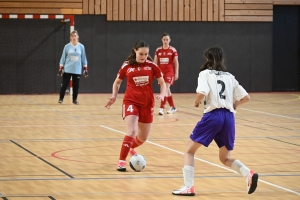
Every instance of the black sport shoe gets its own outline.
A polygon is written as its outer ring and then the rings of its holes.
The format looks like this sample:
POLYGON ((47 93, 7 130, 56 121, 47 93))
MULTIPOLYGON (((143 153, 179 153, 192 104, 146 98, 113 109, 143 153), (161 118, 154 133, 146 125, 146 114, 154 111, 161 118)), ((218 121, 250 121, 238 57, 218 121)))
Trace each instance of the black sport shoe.
POLYGON ((250 171, 250 172, 246 179, 247 185, 248 194, 251 194, 256 190, 257 186, 258 178, 258 174, 253 171, 250 171))
POLYGON ((77 100, 73 100, 73 104, 78 105, 79 105, 78 101, 77 100))
POLYGON ((62 104, 63 100, 61 99, 59 99, 58 103, 62 104))

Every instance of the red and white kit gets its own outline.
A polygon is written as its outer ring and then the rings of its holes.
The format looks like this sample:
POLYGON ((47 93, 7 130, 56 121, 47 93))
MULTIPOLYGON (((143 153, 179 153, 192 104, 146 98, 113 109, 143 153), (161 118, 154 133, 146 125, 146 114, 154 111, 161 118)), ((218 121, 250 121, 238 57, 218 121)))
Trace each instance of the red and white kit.
POLYGON ((174 58, 178 57, 178 55, 177 51, 174 47, 170 46, 168 47, 170 48, 165 49, 162 47, 157 48, 155 54, 157 57, 157 63, 161 70, 163 74, 164 79, 166 83, 170 83, 172 86, 174 82, 174 62, 174 58))
POLYGON ((154 78, 158 78, 162 77, 162 73, 159 67, 154 63, 148 60, 147 59, 144 63, 140 63, 133 66, 125 62, 120 69, 118 74, 118 78, 123 80, 126 76, 127 80, 127 86, 123 101, 123 118, 129 115, 135 115, 139 116, 139 122, 146 123, 151 123, 153 120, 154 103, 154 99, 152 85, 154 78))

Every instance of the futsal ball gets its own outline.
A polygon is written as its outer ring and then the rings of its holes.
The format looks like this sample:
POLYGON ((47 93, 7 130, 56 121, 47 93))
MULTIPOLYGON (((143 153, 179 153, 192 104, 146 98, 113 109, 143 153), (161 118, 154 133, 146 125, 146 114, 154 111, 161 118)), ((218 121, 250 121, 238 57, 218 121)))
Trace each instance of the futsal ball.
POLYGON ((137 154, 133 156, 132 156, 130 160, 130 166, 134 171, 139 172, 143 170, 146 166, 146 161, 144 157, 141 155, 137 154))

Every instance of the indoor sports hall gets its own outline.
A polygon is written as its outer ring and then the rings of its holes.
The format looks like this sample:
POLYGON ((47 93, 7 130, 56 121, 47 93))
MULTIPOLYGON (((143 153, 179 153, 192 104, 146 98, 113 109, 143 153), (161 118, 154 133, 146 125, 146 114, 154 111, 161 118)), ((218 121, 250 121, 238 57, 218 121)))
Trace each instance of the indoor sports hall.
MULTIPOLYGON (((240 199, 259 200, 280 199, 293 200, 300 199, 300 9, 300 0, 43 0, 22 0, 0 1, 0 35, 2 40, 0 47, 0 198, 4 200, 117 199, 178 200, 182 199, 225 200, 240 199), (137 41, 142 39, 149 43, 149 55, 153 58, 157 47, 162 45, 161 35, 165 32, 169 32, 171 40, 170 44, 178 50, 179 76, 171 87, 176 112, 168 115, 169 103, 165 104, 165 115, 159 115, 160 101, 155 101, 152 125, 148 140, 135 150, 146 159, 146 166, 140 173, 129 168, 130 154, 127 158, 127 172, 116 171, 121 145, 126 132, 126 126, 122 117, 123 100, 126 89, 126 79, 121 85, 115 103, 109 108, 104 107, 112 95, 112 87, 120 68, 137 41), (212 46, 222 47, 225 55, 225 65, 249 94, 251 100, 235 110, 235 144, 230 156, 237 158, 250 168, 259 174, 258 185, 253 194, 247 194, 246 178, 220 163, 218 145, 213 141, 208 148, 200 147, 195 155, 194 187, 196 195, 192 197, 172 195, 172 191, 183 185, 183 158, 187 142, 196 124, 203 116, 204 106, 202 101, 198 108, 194 106, 200 66, 205 62, 204 52, 212 46), (70 40, 70 32, 78 30, 79 42, 84 45, 88 64, 88 77, 81 76, 78 97, 79 104, 74 104, 73 80, 66 91, 63 102, 59 103, 62 77, 57 76, 64 47, 70 40)), ((159 95, 159 86, 155 79, 153 85, 154 95, 159 95)))

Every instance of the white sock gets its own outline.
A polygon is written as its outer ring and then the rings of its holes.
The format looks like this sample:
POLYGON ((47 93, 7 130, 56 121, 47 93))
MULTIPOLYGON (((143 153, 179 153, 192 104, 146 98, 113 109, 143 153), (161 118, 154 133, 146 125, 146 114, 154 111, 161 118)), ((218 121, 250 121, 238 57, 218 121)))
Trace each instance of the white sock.
POLYGON ((231 167, 233 169, 244 177, 247 177, 249 175, 250 171, 250 169, 243 164, 243 163, 236 159, 232 164, 231 167))
POLYGON ((194 185, 194 167, 192 166, 186 165, 185 164, 183 169, 182 167, 184 179, 184 185, 189 187, 194 185))

